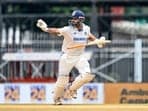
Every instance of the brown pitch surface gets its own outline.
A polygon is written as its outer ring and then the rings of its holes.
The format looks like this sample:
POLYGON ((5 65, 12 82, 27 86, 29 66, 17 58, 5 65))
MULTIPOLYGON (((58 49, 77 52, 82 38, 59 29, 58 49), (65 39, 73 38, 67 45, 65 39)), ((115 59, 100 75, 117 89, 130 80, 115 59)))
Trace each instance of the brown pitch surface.
POLYGON ((147 104, 143 105, 145 104, 114 104, 116 105, 112 104, 109 104, 105 105, 107 104, 101 105, 98 104, 94 105, 75 105, 77 104, 69 105, 64 105, 56 106, 58 105, 39 104, 0 104, 0 111, 148 111, 148 106, 147 104))

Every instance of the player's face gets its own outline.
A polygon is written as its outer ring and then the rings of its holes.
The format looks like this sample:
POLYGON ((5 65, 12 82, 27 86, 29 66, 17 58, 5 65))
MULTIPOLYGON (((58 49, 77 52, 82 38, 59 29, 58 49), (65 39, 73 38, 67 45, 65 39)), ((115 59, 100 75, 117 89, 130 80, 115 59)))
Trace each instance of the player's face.
POLYGON ((71 21, 72 24, 75 25, 79 24, 80 22, 81 21, 77 18, 72 18, 71 21))

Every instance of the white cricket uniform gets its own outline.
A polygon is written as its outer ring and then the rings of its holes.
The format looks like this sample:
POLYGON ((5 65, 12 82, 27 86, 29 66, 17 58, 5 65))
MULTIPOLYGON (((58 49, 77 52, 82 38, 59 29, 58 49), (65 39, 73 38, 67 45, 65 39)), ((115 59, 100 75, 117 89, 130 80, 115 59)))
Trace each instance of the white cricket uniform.
POLYGON ((74 45, 83 44, 87 43, 88 36, 90 35, 90 27, 84 24, 83 25, 83 29, 80 31, 77 30, 77 28, 70 26, 66 26, 62 28, 59 28, 60 34, 60 35, 64 37, 63 43, 62 46, 62 52, 64 53, 61 58, 59 62, 59 75, 63 75, 68 76, 73 67, 76 67, 81 75, 82 74, 90 73, 90 67, 88 62, 87 59, 82 56, 83 52, 84 54, 85 47, 76 48, 72 49, 66 49, 69 47, 74 45))

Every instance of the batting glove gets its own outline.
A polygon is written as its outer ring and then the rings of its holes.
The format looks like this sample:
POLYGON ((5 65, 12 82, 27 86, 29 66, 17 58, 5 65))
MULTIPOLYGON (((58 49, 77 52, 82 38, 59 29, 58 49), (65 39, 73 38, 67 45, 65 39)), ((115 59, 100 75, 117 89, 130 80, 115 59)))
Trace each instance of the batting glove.
POLYGON ((106 40, 104 36, 100 37, 100 39, 95 39, 100 41, 98 43, 97 45, 99 48, 103 48, 105 44, 105 40, 106 40))
POLYGON ((48 30, 47 25, 42 19, 40 19, 38 20, 36 26, 37 24, 37 28, 38 26, 41 30, 46 32, 48 30))

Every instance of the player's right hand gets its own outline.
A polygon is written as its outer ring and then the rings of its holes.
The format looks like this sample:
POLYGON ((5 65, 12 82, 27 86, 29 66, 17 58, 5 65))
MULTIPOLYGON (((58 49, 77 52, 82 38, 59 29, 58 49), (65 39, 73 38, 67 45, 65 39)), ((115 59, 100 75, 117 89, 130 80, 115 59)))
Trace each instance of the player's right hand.
POLYGON ((38 27, 43 31, 47 32, 46 31, 48 30, 47 25, 48 24, 44 23, 46 22, 41 19, 40 19, 38 20, 37 21, 37 25, 36 23, 37 27, 38 27))
POLYGON ((99 40, 98 38, 99 42, 97 43, 100 43, 96 45, 100 48, 103 48, 105 45, 105 40, 106 40, 104 36, 102 36, 102 38, 101 36, 99 40))

